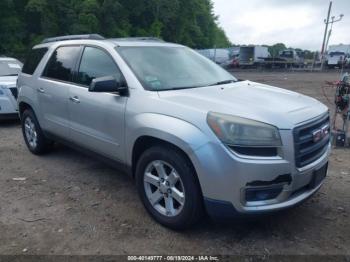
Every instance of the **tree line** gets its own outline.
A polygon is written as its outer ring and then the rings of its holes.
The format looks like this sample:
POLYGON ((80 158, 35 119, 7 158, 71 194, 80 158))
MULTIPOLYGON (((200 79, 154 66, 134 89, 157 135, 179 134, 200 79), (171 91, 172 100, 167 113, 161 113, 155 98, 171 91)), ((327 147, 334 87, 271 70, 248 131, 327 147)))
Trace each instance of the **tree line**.
POLYGON ((0 55, 14 56, 22 58, 33 45, 41 42, 44 38, 62 35, 77 34, 98 33, 108 38, 138 36, 150 36, 162 38, 166 41, 180 43, 195 48, 229 47, 230 43, 222 28, 218 24, 218 17, 214 14, 212 0, 0 0, 0 55))
POLYGON ((316 52, 311 51, 309 50, 305 50, 298 48, 290 48, 292 47, 287 48, 287 46, 283 43, 278 43, 271 46, 267 46, 270 54, 273 57, 278 57, 280 51, 282 51, 288 49, 293 49, 296 51, 303 52, 304 54, 304 58, 307 59, 311 59, 311 60, 315 58, 316 52))

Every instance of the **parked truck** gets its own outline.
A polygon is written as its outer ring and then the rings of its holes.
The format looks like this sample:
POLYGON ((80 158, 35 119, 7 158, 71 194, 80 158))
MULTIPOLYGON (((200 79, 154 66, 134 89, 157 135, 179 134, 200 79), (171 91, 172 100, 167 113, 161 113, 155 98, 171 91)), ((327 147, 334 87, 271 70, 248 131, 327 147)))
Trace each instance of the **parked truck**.
POLYGON ((268 52, 268 47, 260 46, 242 46, 240 47, 239 56, 239 63, 240 67, 256 66, 262 62, 265 60, 263 59, 270 57, 269 50, 268 52))
POLYGON ((263 66, 268 68, 275 67, 283 68, 294 67, 304 67, 305 63, 304 54, 305 53, 301 51, 297 51, 293 49, 286 49, 281 51, 280 51, 277 57, 271 57, 265 58, 263 62, 262 61, 263 66))
POLYGON ((298 67, 302 66, 304 63, 304 54, 295 50, 289 49, 285 50, 284 50, 279 53, 279 57, 283 59, 287 62, 287 64, 298 67))
POLYGON ((348 61, 350 56, 350 45, 347 45, 342 44, 338 45, 333 45, 329 47, 328 51, 327 60, 327 64, 328 68, 332 68, 346 66, 348 65, 348 61))

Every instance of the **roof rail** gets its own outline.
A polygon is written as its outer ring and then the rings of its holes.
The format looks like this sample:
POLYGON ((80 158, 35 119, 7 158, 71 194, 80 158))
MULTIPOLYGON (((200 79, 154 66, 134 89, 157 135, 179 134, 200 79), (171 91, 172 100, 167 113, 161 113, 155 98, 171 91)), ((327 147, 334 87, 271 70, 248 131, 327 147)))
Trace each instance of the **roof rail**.
POLYGON ((57 42, 59 41, 76 40, 81 40, 85 39, 96 40, 102 40, 106 39, 102 36, 98 34, 87 34, 85 35, 71 35, 55 37, 45 39, 41 42, 44 44, 45 43, 57 42))
POLYGON ((165 41, 161 39, 156 37, 128 37, 124 38, 114 38, 110 40, 117 41, 152 41, 159 42, 163 42, 165 41))

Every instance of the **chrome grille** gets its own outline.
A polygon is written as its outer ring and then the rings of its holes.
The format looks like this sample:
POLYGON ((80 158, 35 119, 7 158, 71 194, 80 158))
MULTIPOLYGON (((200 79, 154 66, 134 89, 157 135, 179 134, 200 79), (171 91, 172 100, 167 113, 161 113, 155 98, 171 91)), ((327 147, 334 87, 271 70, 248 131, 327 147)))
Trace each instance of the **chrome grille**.
POLYGON ((295 127, 294 132, 295 155, 296 167, 300 168, 308 165, 320 158, 327 150, 330 140, 330 122, 329 113, 316 120, 301 126, 295 127))

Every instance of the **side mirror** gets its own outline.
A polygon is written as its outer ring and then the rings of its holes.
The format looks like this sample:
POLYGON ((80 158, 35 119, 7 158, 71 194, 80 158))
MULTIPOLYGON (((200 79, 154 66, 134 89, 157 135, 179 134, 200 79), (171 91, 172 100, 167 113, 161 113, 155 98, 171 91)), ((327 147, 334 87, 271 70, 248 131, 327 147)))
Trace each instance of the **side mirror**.
POLYGON ((111 76, 105 76, 107 77, 102 77, 93 79, 89 87, 89 92, 95 92, 114 93, 118 93, 121 95, 125 95, 128 89, 125 83, 122 83, 116 80, 115 77, 111 76))

